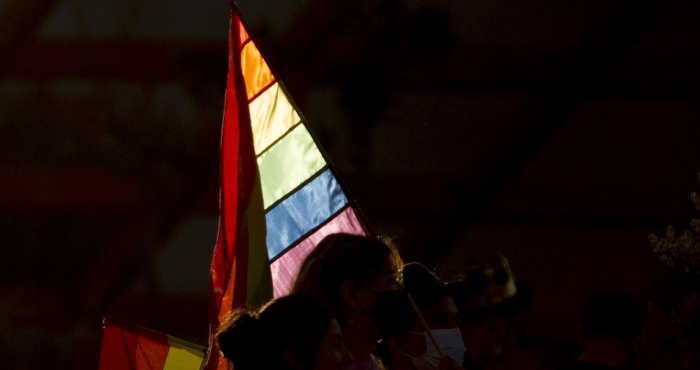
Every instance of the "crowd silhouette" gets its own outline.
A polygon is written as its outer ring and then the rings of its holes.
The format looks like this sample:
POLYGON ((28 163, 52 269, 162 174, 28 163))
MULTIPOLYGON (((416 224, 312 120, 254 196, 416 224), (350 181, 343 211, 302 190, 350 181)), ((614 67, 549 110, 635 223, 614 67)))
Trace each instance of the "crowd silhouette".
MULTIPOLYGON (((234 370, 264 369, 317 370, 463 370, 486 369, 506 356, 517 340, 519 330, 517 319, 535 300, 531 288, 514 275, 506 258, 499 255, 489 264, 470 259, 461 274, 450 279, 438 275, 422 264, 415 262, 405 264, 391 240, 383 237, 369 237, 346 234, 332 234, 323 239, 305 259, 290 295, 273 300, 260 307, 238 308, 231 312, 215 334, 217 347, 234 370)), ((641 326, 639 311, 634 300, 624 293, 611 289, 603 289, 590 297, 582 309, 580 353, 560 369, 625 369, 630 367, 634 340, 641 326)))

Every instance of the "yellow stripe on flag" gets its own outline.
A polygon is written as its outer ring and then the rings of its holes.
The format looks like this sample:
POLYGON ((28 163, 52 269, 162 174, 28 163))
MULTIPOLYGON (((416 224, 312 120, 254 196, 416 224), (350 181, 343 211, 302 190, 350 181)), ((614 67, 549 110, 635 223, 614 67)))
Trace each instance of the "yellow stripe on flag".
POLYGON ((287 132, 291 127, 300 122, 301 119, 277 82, 263 93, 252 101, 249 106, 255 149, 256 155, 262 152, 269 146, 287 132))
POLYGON ((304 125, 301 123, 268 150, 258 157, 257 161, 260 175, 264 206, 265 210, 324 167, 326 163, 316 144, 304 125))
POLYGON ((163 370, 199 370, 203 361, 204 354, 201 349, 196 349, 185 344, 186 342, 178 340, 172 337, 168 337, 168 343, 170 346, 163 370))

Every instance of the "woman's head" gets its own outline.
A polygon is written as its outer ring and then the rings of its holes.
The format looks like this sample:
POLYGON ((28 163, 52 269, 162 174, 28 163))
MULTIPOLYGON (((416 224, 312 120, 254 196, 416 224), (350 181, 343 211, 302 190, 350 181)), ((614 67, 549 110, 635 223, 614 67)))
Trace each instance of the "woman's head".
POLYGON ((343 344, 340 327, 328 309, 310 297, 291 295, 269 303, 259 310, 238 309, 231 312, 219 329, 216 335, 216 342, 220 351, 234 366, 236 370, 263 369, 313 370, 320 369, 344 369, 352 361, 352 357, 343 344))
POLYGON ((383 280, 388 284, 397 285, 398 275, 402 265, 401 257, 396 249, 388 239, 376 238, 341 233, 327 235, 307 257, 302 266, 298 277, 292 290, 293 292, 311 296, 326 304, 338 313, 340 307, 339 292, 343 283, 350 282, 360 287, 366 287, 371 284, 383 291, 380 286, 383 280))
POLYGON ((398 318, 408 304, 401 290, 400 273, 402 262, 397 250, 387 239, 375 238, 346 234, 332 234, 323 239, 316 248, 304 261, 292 292, 310 296, 325 304, 332 309, 343 325, 353 323, 353 333, 362 332, 368 346, 379 338, 387 338, 400 331, 401 323, 398 318))

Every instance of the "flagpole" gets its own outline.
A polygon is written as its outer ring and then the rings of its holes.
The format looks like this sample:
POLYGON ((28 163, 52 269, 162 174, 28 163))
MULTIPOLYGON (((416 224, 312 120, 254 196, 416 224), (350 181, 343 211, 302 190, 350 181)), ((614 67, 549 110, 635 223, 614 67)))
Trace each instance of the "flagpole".
POLYGON ((407 293, 409 304, 423 326, 431 341, 435 347, 439 354, 441 359, 445 359, 445 356, 433 335, 424 317, 418 308, 409 292, 407 293))

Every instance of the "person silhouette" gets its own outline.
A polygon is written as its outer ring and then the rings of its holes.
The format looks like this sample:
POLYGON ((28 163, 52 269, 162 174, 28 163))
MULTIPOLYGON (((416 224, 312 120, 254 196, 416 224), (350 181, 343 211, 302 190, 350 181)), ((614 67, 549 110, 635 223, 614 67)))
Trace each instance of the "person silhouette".
POLYGON ((630 366, 632 359, 632 351, 634 342, 642 326, 639 307, 632 297, 620 291, 610 288, 605 288, 594 293, 587 299, 584 306, 580 324, 581 346, 580 356, 562 370, 611 370, 624 369, 630 366))

